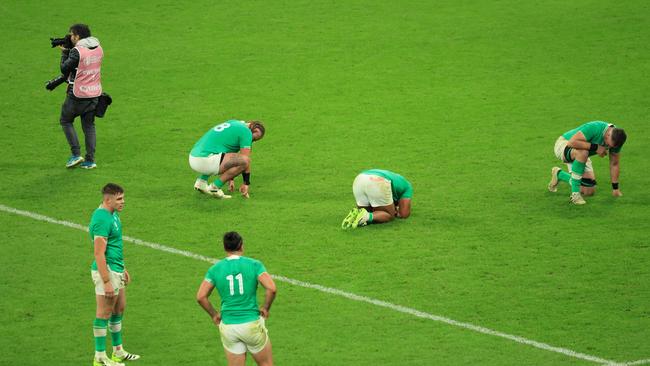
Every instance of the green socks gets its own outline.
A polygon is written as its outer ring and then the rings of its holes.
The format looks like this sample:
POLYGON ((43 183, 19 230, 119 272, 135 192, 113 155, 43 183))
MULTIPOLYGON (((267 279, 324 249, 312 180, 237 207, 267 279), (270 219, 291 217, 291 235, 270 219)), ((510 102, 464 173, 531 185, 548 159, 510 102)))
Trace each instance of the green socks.
POLYGON ((121 322, 122 320, 122 314, 112 314, 108 324, 109 324, 109 328, 111 335, 113 348, 119 346, 122 344, 122 337, 121 330, 122 326, 121 322))
POLYGON ((213 183, 216 187, 220 188, 224 185, 224 181, 223 183, 218 177, 213 183))
POLYGON ((102 319, 96 318, 93 323, 93 330, 95 341, 95 352, 105 352, 106 348, 106 339, 107 331, 108 319, 102 319))
POLYGON ((571 174, 562 170, 560 170, 557 175, 558 179, 565 182, 569 183, 570 182, 571 174))
POLYGON ((372 222, 373 220, 373 214, 372 212, 368 212, 368 217, 367 222, 368 224, 372 222))
POLYGON ((210 176, 208 175, 201 175, 199 178, 202 180, 206 181, 208 180, 210 176))
POLYGON ((585 163, 574 160, 571 167, 572 171, 570 181, 571 189, 572 193, 580 192, 580 185, 582 177, 584 173, 585 167, 585 163))

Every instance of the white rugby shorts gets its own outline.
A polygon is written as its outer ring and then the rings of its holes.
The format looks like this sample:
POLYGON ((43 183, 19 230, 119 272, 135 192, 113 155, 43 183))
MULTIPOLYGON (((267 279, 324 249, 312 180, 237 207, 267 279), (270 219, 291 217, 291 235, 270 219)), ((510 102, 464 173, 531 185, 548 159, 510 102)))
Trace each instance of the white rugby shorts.
MULTIPOLYGON (((557 140, 554 147, 555 156, 560 160, 565 163, 568 167, 569 172, 571 172, 571 167, 572 163, 568 162, 565 157, 564 152, 566 147, 569 141, 561 135, 557 140)), ((585 167, 585 172, 593 172, 592 162, 590 158, 588 158, 585 167)))
POLYGON ((392 205, 393 203, 391 187, 391 183, 389 180, 379 176, 361 173, 356 177, 353 183, 353 192, 357 205, 361 207, 379 207, 392 205))
POLYGON ((223 346, 227 351, 233 354, 245 354, 247 350, 253 354, 258 353, 263 350, 269 340, 267 327, 266 329, 264 318, 261 317, 257 320, 240 324, 224 324, 223 322, 219 324, 220 335, 223 346))
MULTIPOLYGON (((109 267, 109 275, 110 281, 112 285, 116 296, 119 294, 119 290, 124 288, 126 286, 124 273, 116 272, 112 271, 109 267)), ((93 282, 95 285, 95 293, 98 295, 105 295, 103 281, 99 272, 95 270, 91 270, 91 275, 93 282)))
POLYGON ((189 154, 189 163, 191 168, 195 171, 202 174, 209 175, 217 175, 219 174, 221 159, 222 161, 222 153, 217 154, 212 154, 207 157, 196 157, 189 154))

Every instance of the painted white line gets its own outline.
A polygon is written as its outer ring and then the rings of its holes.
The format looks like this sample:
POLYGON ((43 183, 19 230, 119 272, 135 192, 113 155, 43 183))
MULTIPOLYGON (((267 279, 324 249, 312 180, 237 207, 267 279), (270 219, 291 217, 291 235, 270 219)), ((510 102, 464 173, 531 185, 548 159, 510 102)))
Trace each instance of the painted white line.
POLYGON ((650 364, 650 359, 642 359, 644 360, 639 360, 625 363, 622 365, 627 366, 635 366, 639 365, 650 364))
MULTIPOLYGON (((481 333, 506 339, 540 349, 565 355, 570 357, 607 365, 639 365, 650 363, 650 359, 635 361, 631 363, 621 363, 578 352, 565 348, 554 346, 522 337, 501 332, 487 328, 420 311, 415 309, 391 303, 312 283, 301 281, 278 275, 272 275, 275 280, 306 288, 314 289, 322 292, 346 298, 355 301, 364 302, 421 318, 435 321, 481 333)), ((191 252, 177 249, 160 244, 149 242, 135 238, 123 236, 123 240, 138 245, 211 263, 216 263, 218 259, 205 256, 191 252)), ((53 218, 28 211, 20 210, 0 204, 1 211, 72 228, 88 232, 88 228, 78 224, 53 218)))

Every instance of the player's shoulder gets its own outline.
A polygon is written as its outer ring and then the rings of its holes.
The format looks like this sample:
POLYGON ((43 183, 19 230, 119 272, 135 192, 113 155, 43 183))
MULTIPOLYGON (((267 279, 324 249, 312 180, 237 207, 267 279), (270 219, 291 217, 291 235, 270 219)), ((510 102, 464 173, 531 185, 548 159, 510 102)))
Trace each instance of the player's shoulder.
POLYGON ((233 119, 231 119, 224 122, 229 124, 231 128, 241 129, 246 127, 245 121, 241 120, 233 119))
POLYGON ((98 207, 98 208, 94 210, 92 216, 91 215, 91 220, 103 220, 110 219, 112 218, 112 214, 108 211, 102 207, 98 207))
POLYGON ((226 264, 224 260, 220 260, 211 266, 210 266, 207 272, 209 273, 213 273, 217 272, 223 268, 226 264))
POLYGON ((240 260, 245 263, 249 264, 253 264, 258 265, 256 264, 261 264, 261 261, 250 257, 242 256, 241 258, 240 256, 240 260))

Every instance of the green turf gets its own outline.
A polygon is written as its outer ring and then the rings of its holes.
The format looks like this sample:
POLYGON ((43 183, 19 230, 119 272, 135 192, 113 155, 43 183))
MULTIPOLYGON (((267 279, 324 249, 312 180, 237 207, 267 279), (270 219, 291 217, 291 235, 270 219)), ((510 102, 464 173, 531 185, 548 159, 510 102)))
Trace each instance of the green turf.
MULTIPOLYGON (((649 6, 643 1, 503 1, 313 2, 115 2, 83 15, 70 3, 45 5, 33 1, 0 3, 6 40, 0 58, 1 204, 85 225, 100 199, 98 191, 109 180, 126 187, 126 207, 121 217, 126 235, 214 257, 219 256, 219 234, 238 229, 247 241, 247 254, 263 261, 271 273, 348 291, 610 360, 631 361, 650 358, 650 272, 648 162, 642 155, 650 136, 645 130, 649 87, 643 76, 650 73, 649 6), (48 48, 48 36, 60 36, 76 21, 87 22, 104 47, 103 85, 115 100, 104 120, 98 120, 97 170, 64 170, 69 151, 58 122, 64 88, 47 93, 42 82, 56 76, 59 52, 48 48), (599 191, 584 207, 569 207, 566 184, 555 195, 546 191, 557 135, 595 118, 624 126, 629 137, 622 154, 621 199, 610 197, 607 160, 594 159, 599 191), (228 118, 262 119, 268 135, 254 147, 251 199, 214 200, 193 193, 194 174, 186 161, 191 146, 210 127, 228 118), (354 204, 350 186, 355 175, 365 168, 386 168, 404 175, 414 184, 413 214, 408 220, 343 232, 339 223, 354 204)), ((292 365, 429 365, 433 364, 534 365, 591 364, 570 357, 280 282, 279 295, 268 323, 277 364, 292 365)), ((3 241, 0 325, 3 331, 0 365, 80 364, 92 357, 93 295, 88 270, 93 255, 86 233, 0 212, 3 241)), ((134 278, 124 323, 126 347, 143 355, 140 365, 225 364, 217 333, 193 299, 208 263, 127 245, 127 265, 134 278)))

